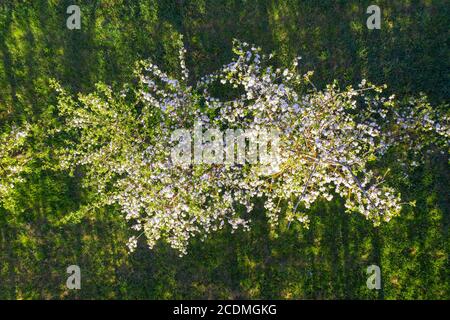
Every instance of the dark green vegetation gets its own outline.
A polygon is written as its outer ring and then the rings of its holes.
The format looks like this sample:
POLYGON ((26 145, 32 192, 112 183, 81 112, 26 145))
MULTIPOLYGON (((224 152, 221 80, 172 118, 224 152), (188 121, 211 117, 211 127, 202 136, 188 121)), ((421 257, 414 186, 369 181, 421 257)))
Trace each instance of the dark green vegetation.
MULTIPOLYGON (((174 298, 277 298, 450 299, 449 262, 449 180, 448 156, 431 151, 424 166, 410 170, 411 178, 407 181, 395 175, 395 157, 385 160, 392 162, 392 179, 402 191, 405 201, 416 200, 416 207, 405 207, 401 216, 377 229, 359 215, 347 215, 339 202, 317 205, 312 210, 309 230, 294 224, 288 229, 269 230, 262 210, 256 210, 251 232, 218 233, 205 242, 193 241, 187 256, 179 258, 175 252, 162 244, 150 252, 142 242, 134 254, 127 254, 126 242, 131 233, 120 213, 112 209, 92 212, 78 222, 64 219, 69 213, 88 201, 90 196, 80 185, 80 171, 74 177, 53 171, 42 163, 52 162, 44 140, 36 135, 33 152, 35 159, 24 183, 15 190, 14 196, 0 206, 0 299, 73 298, 165 299, 174 298), (382 290, 367 290, 365 270, 369 264, 378 264, 382 270, 382 290), (82 290, 66 290, 66 266, 78 264, 82 271, 82 290)), ((89 1, 34 1, 2 0, 0 4, 0 130, 5 131, 14 123, 52 119, 55 97, 48 83, 49 78, 56 78, 72 92, 89 92, 99 80, 118 87, 130 79, 134 61, 149 57, 164 70, 176 72, 178 50, 174 40, 181 32, 187 49, 187 63, 193 81, 230 61, 232 38, 260 45, 266 52, 275 51, 280 66, 287 65, 297 54, 303 57, 301 71, 315 70, 314 82, 320 87, 336 78, 343 84, 355 84, 364 77, 378 84, 385 83, 399 96, 426 94, 436 106, 448 102, 450 59, 449 40, 450 8, 446 0, 332 1, 178 0, 156 1, 95 0, 89 1), (377 3, 382 8, 382 30, 366 29, 366 6, 377 3), (82 30, 66 29, 66 6, 76 3, 82 8, 82 30)))

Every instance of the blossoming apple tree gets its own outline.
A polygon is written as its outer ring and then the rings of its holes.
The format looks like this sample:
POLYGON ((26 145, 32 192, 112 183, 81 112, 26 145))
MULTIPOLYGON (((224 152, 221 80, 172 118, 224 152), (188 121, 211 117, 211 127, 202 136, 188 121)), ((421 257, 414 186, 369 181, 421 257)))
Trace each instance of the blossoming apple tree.
POLYGON ((312 72, 298 74, 298 59, 294 60, 289 68, 279 70, 271 65, 271 55, 262 54, 260 49, 237 41, 234 46, 235 59, 216 72, 205 76, 194 84, 189 84, 189 75, 184 60, 185 50, 180 48, 180 73, 178 78, 170 76, 148 61, 140 61, 136 67, 136 83, 124 85, 122 92, 115 92, 107 85, 99 84, 95 92, 72 97, 58 83, 53 84, 59 94, 58 111, 63 120, 59 131, 65 137, 65 147, 57 150, 63 169, 83 168, 85 187, 96 191, 97 197, 81 209, 81 213, 99 206, 118 206, 137 234, 130 239, 129 248, 133 251, 139 237, 144 236, 151 249, 160 238, 185 255, 190 237, 202 237, 229 224, 232 230, 249 227, 256 199, 263 201, 270 224, 277 225, 281 221, 308 224, 308 208, 319 199, 330 201, 334 197, 344 198, 346 209, 363 215, 377 225, 399 214, 402 207, 401 194, 388 184, 388 173, 375 163, 394 148, 400 159, 409 159, 407 155, 412 153, 418 161, 424 149, 433 144, 447 153, 450 132, 447 115, 434 111, 424 97, 401 103, 393 96, 385 97, 380 87, 363 80, 356 89, 350 86, 342 90, 336 82, 318 90, 311 81, 312 72), (205 128, 244 129, 276 128, 281 134, 276 170, 257 163, 193 163, 187 166, 178 165, 171 160, 171 152, 175 142, 170 138, 174 130, 193 127, 199 120, 205 128), (228 91, 227 98, 213 94, 218 86, 228 91))

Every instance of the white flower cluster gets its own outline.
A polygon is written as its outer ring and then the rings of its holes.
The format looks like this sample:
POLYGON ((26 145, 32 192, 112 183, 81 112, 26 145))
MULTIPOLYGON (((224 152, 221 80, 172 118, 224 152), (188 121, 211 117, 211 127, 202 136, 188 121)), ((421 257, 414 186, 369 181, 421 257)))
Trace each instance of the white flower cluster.
POLYGON ((357 89, 349 87, 341 91, 336 84, 327 86, 324 90, 317 90, 310 81, 311 73, 302 75, 297 72, 298 58, 294 61, 291 68, 282 70, 267 65, 270 58, 260 53, 260 49, 236 41, 234 48, 236 59, 215 73, 204 77, 194 86, 187 86, 188 73, 184 61, 184 49, 180 49, 181 69, 181 81, 174 79, 149 62, 140 63, 137 72, 139 82, 137 86, 127 86, 120 95, 115 95, 109 87, 100 84, 96 93, 80 96, 75 102, 60 88, 59 109, 66 120, 66 129, 78 134, 80 139, 61 152, 63 165, 71 167, 84 166, 86 186, 98 191, 98 205, 118 205, 128 219, 133 221, 133 229, 139 234, 129 240, 130 251, 136 248, 139 236, 144 234, 151 249, 161 238, 185 255, 189 239, 194 236, 204 236, 229 224, 234 230, 240 227, 248 228, 255 200, 259 198, 264 200, 267 216, 273 225, 278 224, 283 214, 288 221, 308 222, 307 209, 318 199, 330 200, 337 196, 344 198, 348 211, 357 211, 376 224, 389 220, 401 211, 400 194, 384 183, 384 174, 368 166, 396 144, 409 141, 406 133, 421 130, 437 132, 448 145, 449 130, 447 121, 439 123, 434 121, 431 110, 423 109, 419 120, 414 113, 416 104, 409 105, 407 116, 400 116, 393 97, 388 99, 380 97, 381 88, 363 81, 357 89), (170 153, 173 143, 170 138, 173 130, 192 127, 199 119, 206 128, 257 130, 261 128, 275 128, 281 132, 280 141, 279 170, 268 175, 259 164, 195 164, 180 166, 172 163, 170 153), (221 87, 227 94, 226 98, 210 93, 221 87), (400 140, 397 135, 403 131, 406 135, 400 140))
POLYGON ((23 181, 22 174, 26 169, 26 164, 28 163, 29 159, 28 155, 24 152, 23 147, 30 130, 30 127, 27 125, 22 128, 14 128, 9 132, 4 133, 0 135, 0 201, 8 195, 14 188, 16 184, 23 181))

